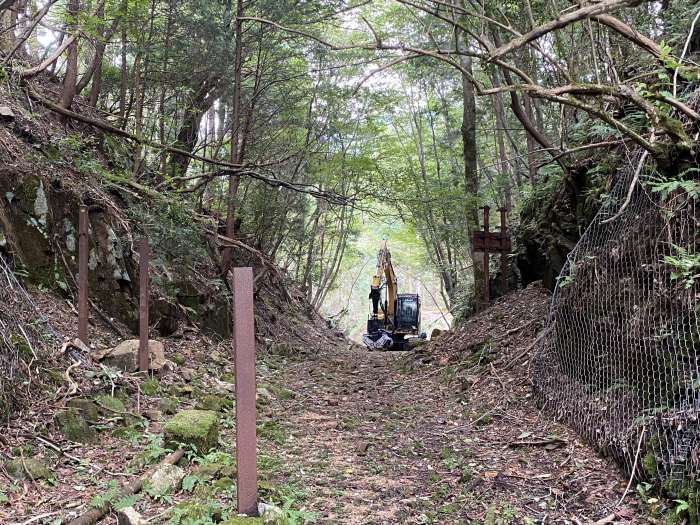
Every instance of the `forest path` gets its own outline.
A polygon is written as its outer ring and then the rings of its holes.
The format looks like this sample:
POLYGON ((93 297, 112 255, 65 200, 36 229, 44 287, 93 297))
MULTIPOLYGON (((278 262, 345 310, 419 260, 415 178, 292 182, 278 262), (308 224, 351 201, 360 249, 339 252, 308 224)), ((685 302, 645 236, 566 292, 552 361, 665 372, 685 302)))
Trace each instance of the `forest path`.
POLYGON ((273 452, 284 464, 284 481, 300 486, 306 494, 304 507, 316 513, 319 522, 345 524, 452 523, 594 523, 603 517, 602 523, 640 523, 633 493, 620 508, 615 507, 627 482, 612 462, 600 458, 568 428, 550 421, 536 409, 529 397, 528 377, 522 370, 517 374, 488 375, 470 386, 462 386, 460 396, 448 380, 454 371, 445 366, 421 365, 416 368, 413 354, 367 352, 357 349, 333 351, 291 363, 284 373, 283 385, 297 394, 282 403, 281 421, 288 439, 273 452))

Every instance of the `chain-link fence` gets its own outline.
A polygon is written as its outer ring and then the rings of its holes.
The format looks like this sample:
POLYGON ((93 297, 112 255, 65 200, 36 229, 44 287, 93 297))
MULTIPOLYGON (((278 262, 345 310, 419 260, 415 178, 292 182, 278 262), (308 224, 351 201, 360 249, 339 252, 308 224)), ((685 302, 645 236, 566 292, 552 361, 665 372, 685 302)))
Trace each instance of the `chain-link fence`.
POLYGON ((546 331, 532 364, 535 393, 544 406, 574 427, 592 443, 615 458, 629 472, 642 479, 664 482, 665 489, 678 494, 682 481, 694 478, 700 469, 700 429, 697 422, 700 411, 700 243, 697 230, 700 223, 700 179, 697 168, 681 169, 679 175, 663 179, 645 153, 629 153, 628 165, 605 198, 600 211, 571 254, 561 274, 551 305, 546 331))

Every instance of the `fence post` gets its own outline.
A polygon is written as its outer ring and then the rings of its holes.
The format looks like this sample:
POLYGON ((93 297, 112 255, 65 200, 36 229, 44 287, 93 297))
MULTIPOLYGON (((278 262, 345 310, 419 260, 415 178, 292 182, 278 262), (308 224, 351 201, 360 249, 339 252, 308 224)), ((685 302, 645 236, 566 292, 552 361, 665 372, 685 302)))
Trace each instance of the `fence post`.
MULTIPOLYGON (((488 308, 490 300, 490 287, 489 264, 489 257, 488 244, 485 244, 483 254, 484 276, 484 309, 488 308)), ((485 238, 485 243, 488 243, 489 221, 489 213, 490 207, 486 204, 483 208, 483 214, 485 238)))
POLYGON ((85 345, 89 344, 88 337, 88 319, 89 315, 88 306, 88 268, 89 254, 88 231, 88 210, 86 206, 81 206, 79 210, 79 219, 78 260, 78 337, 85 345))
POLYGON ((507 210, 505 207, 499 208, 500 214, 501 246, 501 273, 502 295, 506 295, 508 291, 507 260, 507 254, 505 249, 506 239, 508 235, 507 228, 507 220, 506 216, 507 210))
POLYGON ((232 304, 234 356, 235 362, 236 427, 237 487, 238 512, 250 516, 258 516, 257 501, 256 432, 256 396, 255 345, 253 289, 253 272, 251 267, 233 268, 233 299, 232 304))
POLYGON ((144 237, 140 242, 139 247, 139 270, 140 274, 139 291, 139 327, 140 331, 138 360, 139 362, 139 371, 146 373, 149 369, 149 301, 150 288, 149 275, 149 264, 150 252, 148 238, 144 237))

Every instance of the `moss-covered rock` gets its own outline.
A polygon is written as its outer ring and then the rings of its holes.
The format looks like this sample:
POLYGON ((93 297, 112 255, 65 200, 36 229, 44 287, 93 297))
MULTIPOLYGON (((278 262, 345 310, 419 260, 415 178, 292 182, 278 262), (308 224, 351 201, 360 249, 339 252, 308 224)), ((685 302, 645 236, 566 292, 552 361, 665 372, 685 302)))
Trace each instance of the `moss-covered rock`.
POLYGON ((67 406, 76 408, 84 419, 90 422, 96 422, 99 417, 99 413, 97 404, 91 400, 82 398, 76 398, 70 400, 67 404, 67 406))
POLYGON ((205 452, 217 446, 218 438, 218 417, 216 412, 205 410, 184 410, 175 415, 164 427, 166 446, 173 447, 181 443, 195 446, 198 452, 205 452))
POLYGON ((175 414, 179 405, 178 399, 173 397, 168 398, 162 398, 159 403, 159 408, 164 414, 169 415, 175 414))
POLYGON ((221 507, 217 504, 207 504, 191 501, 187 501, 176 504, 172 512, 172 516, 178 520, 177 523, 202 523, 217 522, 221 520, 221 507))
POLYGON ((208 394, 199 399, 197 405, 197 409, 219 412, 233 407, 233 401, 225 397, 214 394, 208 394))
POLYGON ((229 477, 221 477, 213 483, 214 488, 221 490, 226 490, 230 489, 236 485, 233 479, 229 477))
POLYGON ((127 411, 125 405, 119 398, 107 395, 98 395, 95 399, 95 401, 99 407, 101 415, 107 415, 111 416, 125 414, 127 411))
POLYGON ((81 443, 90 443, 94 441, 96 437, 96 432, 88 423, 82 415, 79 409, 74 407, 68 407, 66 410, 56 413, 54 417, 54 422, 63 435, 69 440, 81 443))
POLYGON ((26 458, 22 459, 19 459, 7 461, 3 464, 4 468, 11 477, 18 480, 29 479, 38 480, 45 479, 49 479, 53 477, 52 473, 45 463, 37 459, 31 458, 26 458))

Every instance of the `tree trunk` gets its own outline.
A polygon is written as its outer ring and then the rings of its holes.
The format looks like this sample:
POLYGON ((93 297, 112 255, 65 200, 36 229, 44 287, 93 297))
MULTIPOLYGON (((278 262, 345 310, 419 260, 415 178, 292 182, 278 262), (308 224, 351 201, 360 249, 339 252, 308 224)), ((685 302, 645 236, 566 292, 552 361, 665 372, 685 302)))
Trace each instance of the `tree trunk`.
MULTIPOLYGON (((78 68, 78 40, 76 39, 68 46, 68 53, 66 65, 66 72, 64 78, 60 106, 66 109, 70 109, 73 101, 76 95, 78 68)), ((79 0, 69 0, 68 6, 69 24, 70 31, 73 32, 77 30, 76 18, 79 12, 80 8, 79 0)))
MULTIPOLYGON (((233 110, 230 155, 230 163, 239 164, 239 142, 241 94, 242 44, 242 34, 243 0, 237 0, 235 24, 235 44, 233 110)), ((226 229, 226 236, 233 239, 235 235, 236 207, 236 198, 240 181, 237 173, 233 170, 229 178, 226 229)), ((232 253, 230 248, 225 248, 222 259, 224 274, 228 271, 231 265, 232 253)))

